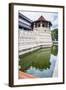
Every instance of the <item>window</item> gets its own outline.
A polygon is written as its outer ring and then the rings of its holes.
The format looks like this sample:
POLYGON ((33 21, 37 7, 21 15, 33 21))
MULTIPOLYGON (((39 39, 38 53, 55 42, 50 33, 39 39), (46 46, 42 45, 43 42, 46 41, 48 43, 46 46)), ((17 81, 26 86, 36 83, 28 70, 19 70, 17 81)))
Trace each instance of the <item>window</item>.
POLYGON ((42 27, 44 27, 44 24, 42 24, 42 27))
POLYGON ((38 24, 38 27, 40 27, 40 24, 38 24))

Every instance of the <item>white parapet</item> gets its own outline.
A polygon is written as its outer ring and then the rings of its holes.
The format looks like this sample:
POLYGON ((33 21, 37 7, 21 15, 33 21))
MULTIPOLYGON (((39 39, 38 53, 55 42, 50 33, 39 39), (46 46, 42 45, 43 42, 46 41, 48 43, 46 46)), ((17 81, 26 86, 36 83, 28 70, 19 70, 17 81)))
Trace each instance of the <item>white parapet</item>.
POLYGON ((19 32, 18 45, 19 50, 19 54, 28 53, 26 52, 32 51, 36 49, 39 49, 37 48, 42 46, 43 47, 51 47, 52 45, 51 31, 47 28, 40 28, 37 30, 30 31, 28 30, 21 30, 20 28, 19 32), (24 50, 25 48, 25 52, 24 50), (21 51, 22 51, 22 52, 21 53, 21 51))

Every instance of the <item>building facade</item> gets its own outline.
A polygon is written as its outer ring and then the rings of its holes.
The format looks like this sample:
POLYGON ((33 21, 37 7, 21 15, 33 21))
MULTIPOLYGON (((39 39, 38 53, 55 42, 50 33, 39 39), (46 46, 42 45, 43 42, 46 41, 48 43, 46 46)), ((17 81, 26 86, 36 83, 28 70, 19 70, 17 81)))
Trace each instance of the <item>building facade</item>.
POLYGON ((42 48, 45 47, 51 47, 52 45, 51 30, 50 30, 52 25, 50 21, 48 21, 42 16, 41 16, 35 21, 33 21, 28 18, 20 13, 19 14, 19 20, 18 18, 19 22, 18 21, 19 25, 19 36, 18 41, 19 51, 19 55, 32 51, 36 49, 42 48))
POLYGON ((29 30, 33 29, 31 27, 32 20, 31 20, 22 14, 20 13, 18 14, 19 16, 18 15, 19 20, 18 18, 19 29, 29 30))

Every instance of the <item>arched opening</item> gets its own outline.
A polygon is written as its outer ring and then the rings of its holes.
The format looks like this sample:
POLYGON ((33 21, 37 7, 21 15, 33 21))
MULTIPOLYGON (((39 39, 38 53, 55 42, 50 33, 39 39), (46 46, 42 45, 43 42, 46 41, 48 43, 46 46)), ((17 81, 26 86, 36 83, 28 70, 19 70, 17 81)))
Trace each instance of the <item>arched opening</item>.
POLYGON ((42 24, 42 28, 43 27, 46 25, 42 24))

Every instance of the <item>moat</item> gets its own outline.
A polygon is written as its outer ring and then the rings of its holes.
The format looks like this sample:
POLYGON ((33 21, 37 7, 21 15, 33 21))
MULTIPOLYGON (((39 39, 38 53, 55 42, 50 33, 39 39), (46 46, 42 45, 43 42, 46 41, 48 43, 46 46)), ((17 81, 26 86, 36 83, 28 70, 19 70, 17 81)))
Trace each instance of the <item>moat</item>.
POLYGON ((21 71, 34 76, 40 78, 53 77, 53 75, 56 63, 58 59, 57 60, 58 54, 57 56, 58 52, 58 46, 54 46, 56 45, 52 46, 51 48, 41 48, 32 52, 27 53, 19 56, 20 60, 19 61, 20 71, 21 71))

